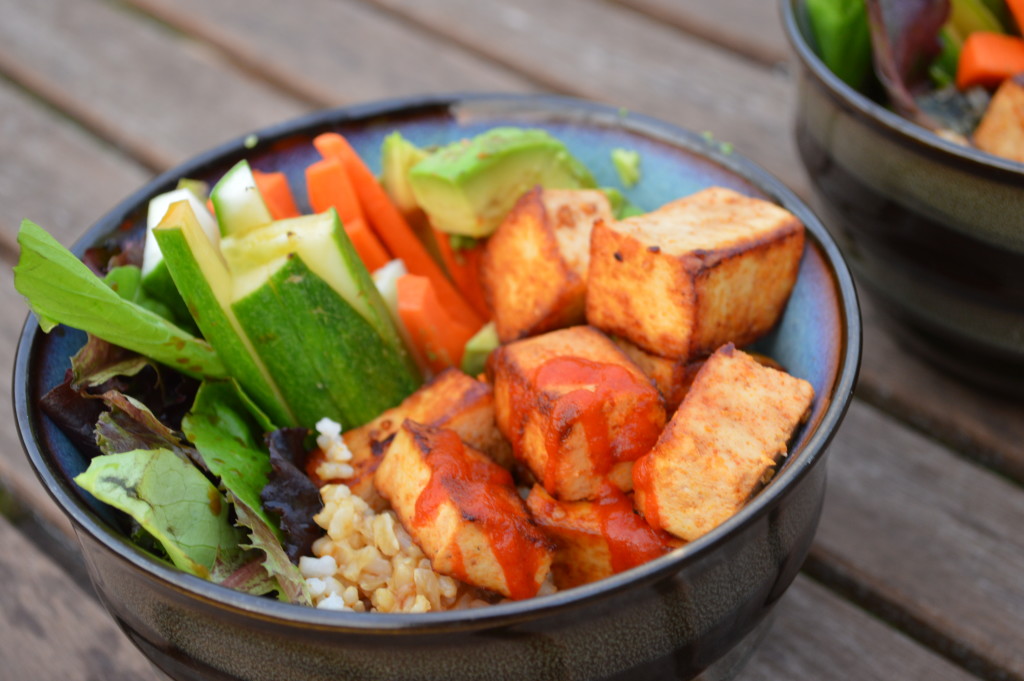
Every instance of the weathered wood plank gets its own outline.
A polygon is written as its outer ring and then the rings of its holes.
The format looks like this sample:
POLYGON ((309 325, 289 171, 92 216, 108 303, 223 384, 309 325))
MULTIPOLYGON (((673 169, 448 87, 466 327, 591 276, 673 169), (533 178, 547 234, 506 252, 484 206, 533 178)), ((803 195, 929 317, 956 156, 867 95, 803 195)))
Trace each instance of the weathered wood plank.
POLYGON ((993 678, 1024 679, 1024 578, 1024 537, 1019 530, 1024 513, 1024 495, 1019 487, 957 456, 863 403, 855 402, 834 444, 829 463, 829 490, 822 521, 812 553, 815 575, 844 589, 932 647, 993 678))
POLYGON ((138 681, 167 679, 136 650, 94 599, 72 583, 59 568, 4 519, 0 517, 0 577, 5 587, 0 590, 0 658, 3 662, 0 676, 6 679, 62 679, 68 681, 138 681))
POLYGON ((781 679, 797 680, 860 681, 867 679, 925 679, 937 681, 966 681, 977 678, 926 649, 804 576, 799 576, 777 607, 777 617, 765 640, 738 677, 736 681, 777 681, 781 679))
POLYGON ((152 168, 160 170, 203 150, 256 129, 294 116, 309 109, 310 105, 290 97, 254 77, 232 67, 208 47, 167 30, 155 22, 101 0, 48 0, 28 3, 17 0, 0 0, 0 70, 126 150, 152 168))
POLYGON ((885 320, 880 316, 870 295, 862 294, 861 302, 864 319, 865 358, 861 370, 858 395, 956 449, 965 455, 1024 484, 1024 403, 1003 398, 981 388, 966 383, 902 346, 885 320))
POLYGON ((779 4, 770 0, 716 0, 712 2, 667 0, 610 0, 617 3, 634 9, 755 60, 771 64, 785 60, 789 53, 789 47, 779 20, 779 4))
POLYGON ((12 243, 22 219, 28 218, 44 227, 68 246, 97 219, 146 181, 152 175, 146 168, 96 138, 9 84, 0 81, 0 157, 0 228, 12 243))
POLYGON ((719 139, 733 143, 737 151, 760 163, 796 189, 807 185, 790 136, 790 101, 786 76, 643 15, 612 5, 581 0, 523 0, 514 4, 473 0, 372 0, 377 3, 445 37, 522 72, 556 90, 612 104, 654 116, 697 131, 711 131, 719 139))
POLYGON ((442 91, 536 91, 537 84, 499 65, 491 64, 448 43, 396 21, 373 8, 348 0, 303 0, 297 3, 283 3, 272 0, 128 0, 130 3, 195 36, 199 36, 231 54, 232 58, 276 83, 322 105, 340 105, 362 101, 442 91))

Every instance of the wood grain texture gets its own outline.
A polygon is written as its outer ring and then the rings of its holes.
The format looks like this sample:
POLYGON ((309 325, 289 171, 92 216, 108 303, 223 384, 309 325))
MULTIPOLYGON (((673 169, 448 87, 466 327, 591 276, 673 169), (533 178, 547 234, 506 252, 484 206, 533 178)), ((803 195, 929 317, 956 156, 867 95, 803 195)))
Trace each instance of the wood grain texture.
POLYGON ((704 39, 713 42, 752 59, 770 64, 775 64, 786 59, 789 53, 789 46, 779 19, 779 2, 771 0, 609 0, 615 3, 635 9, 704 39))
POLYGON ((718 139, 732 143, 738 152, 755 160, 796 189, 807 185, 790 136, 791 105, 788 79, 782 74, 683 33, 658 21, 618 6, 584 0, 524 0, 514 3, 472 0, 372 0, 376 3, 450 40, 526 74, 554 90, 612 104, 657 117, 699 132, 710 131, 718 139))
POLYGON ((0 70, 114 143, 125 148, 152 169, 164 169, 206 149, 306 111, 310 106, 291 97, 232 67, 207 47, 168 30, 154 22, 101 0, 42 0, 35 2, 0 0, 0 70))
POLYGON ((870 603, 899 626, 966 665, 1006 679, 1024 679, 1024 535, 1019 531, 1024 514, 1024 495, 1016 485, 962 459, 869 406, 855 402, 833 445, 829 464, 829 488, 823 517, 812 553, 816 574, 846 589, 863 603, 870 603))
POLYGON ((127 0, 134 5, 195 36, 199 36, 230 54, 231 58, 287 89, 322 105, 336 106, 362 101, 444 91, 532 91, 538 88, 531 80, 498 65, 491 64, 443 40, 397 22, 373 8, 348 0, 301 0, 285 3, 274 0, 127 0))
POLYGON ((0 516, 0 579, 4 585, 0 592, 0 678, 13 680, 44 679, 61 679, 65 681, 166 681, 167 677, 154 668, 117 628, 114 622, 94 599, 69 581, 60 569, 0 516))
POLYGON ((858 395, 976 461, 1024 484, 1024 403, 1004 398, 960 380, 940 366, 925 361, 913 350, 902 346, 886 319, 879 314, 872 296, 864 292, 861 296, 864 331, 865 358, 861 368, 858 395))
POLYGON ((0 229, 7 240, 13 244, 21 220, 27 218, 46 228, 64 244, 69 245, 100 217, 150 178, 151 173, 144 167, 93 136, 8 83, 0 82, 0 159, 0 229))
POLYGON ((764 642, 735 681, 771 681, 805 679, 836 681, 897 680, 968 681, 975 677, 882 623, 805 576, 799 576, 776 607, 777 616, 764 642))

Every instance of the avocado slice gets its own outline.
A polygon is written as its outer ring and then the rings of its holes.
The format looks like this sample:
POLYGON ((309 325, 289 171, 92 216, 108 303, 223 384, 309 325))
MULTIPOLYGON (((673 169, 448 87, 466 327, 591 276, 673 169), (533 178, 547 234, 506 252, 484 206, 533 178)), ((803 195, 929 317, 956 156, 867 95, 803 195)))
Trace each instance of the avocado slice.
POLYGON ((543 130, 508 127, 497 127, 470 139, 457 142, 439 149, 414 166, 409 172, 409 179, 415 200, 428 216, 435 228, 448 233, 476 237, 487 237, 494 231, 520 196, 536 185, 552 188, 591 188, 595 186, 594 178, 586 168, 570 154, 564 144, 543 130))
POLYGON ((466 342, 460 367, 463 372, 474 377, 484 371, 487 360, 493 350, 500 344, 495 324, 492 320, 486 324, 472 337, 466 342))
POLYGON ((409 170, 428 156, 428 152, 405 138, 397 130, 384 137, 381 147, 381 184, 398 209, 405 215, 416 211, 419 207, 413 192, 409 178, 409 170))

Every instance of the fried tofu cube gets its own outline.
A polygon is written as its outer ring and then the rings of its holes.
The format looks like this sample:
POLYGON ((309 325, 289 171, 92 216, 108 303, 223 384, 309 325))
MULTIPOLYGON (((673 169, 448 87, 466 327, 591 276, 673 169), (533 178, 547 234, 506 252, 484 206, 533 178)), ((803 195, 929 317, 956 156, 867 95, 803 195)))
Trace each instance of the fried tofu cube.
POLYGON ((663 400, 651 381, 604 335, 591 327, 577 326, 518 341, 497 348, 489 359, 488 370, 494 386, 495 414, 499 430, 510 440, 515 458, 524 463, 549 492, 562 500, 594 499, 607 479, 626 492, 632 487, 632 462, 652 447, 666 421, 663 400))
POLYGON ((502 466, 510 467, 514 463, 509 443, 501 434, 495 422, 493 392, 489 384, 475 379, 452 367, 439 374, 407 398, 399 405, 382 413, 376 418, 360 427, 347 431, 342 436, 352 455, 349 462, 354 472, 349 478, 329 482, 344 482, 376 511, 388 507, 373 485, 373 475, 392 439, 406 418, 435 427, 442 427, 456 431, 465 442, 489 455, 502 466))
POLYGON ((455 431, 434 428, 406 420, 395 436, 375 474, 375 483, 383 497, 388 500, 405 528, 428 557, 436 571, 514 599, 533 598, 549 575, 554 546, 531 520, 517 491, 510 473, 482 453, 465 444, 455 431))
POLYGON ((979 148, 990 153, 1024 163, 1024 76, 1020 74, 1003 82, 993 96, 985 113, 973 135, 974 144, 979 148))
MULTIPOLYGON (((681 403, 706 359, 702 358, 690 361, 663 357, 646 351, 625 339, 613 337, 613 341, 654 383, 663 396, 668 414, 673 414, 681 403)), ((759 364, 779 370, 783 368, 773 359, 760 353, 749 353, 759 364)))
POLYGON ((655 384, 664 399, 667 413, 672 414, 678 407, 703 363, 703 359, 691 361, 663 357, 646 351, 628 340, 618 337, 612 337, 615 343, 655 384))
POLYGON ((565 589, 596 581, 646 562, 685 543, 663 531, 654 530, 636 513, 628 496, 613 487, 609 487, 598 501, 562 502, 549 495, 541 486, 535 484, 526 500, 527 507, 538 526, 554 541, 557 547, 552 564, 552 574, 556 588, 565 589))
POLYGON ((795 430, 807 417, 813 398, 813 388, 808 382, 762 365, 749 355, 728 344, 714 353, 701 368, 684 400, 652 450, 638 461, 634 469, 635 503, 652 527, 663 529, 684 540, 692 541, 719 525, 743 507, 773 473, 777 460, 787 452, 787 444, 795 430))
POLYGON ((544 189, 538 186, 523 195, 488 241, 481 263, 481 281, 501 341, 505 342, 584 322, 584 308, 592 226, 599 220, 611 221, 613 217, 608 199, 601 191, 592 190, 544 189))
POLYGON ((593 231, 586 309, 588 323, 612 335, 622 336, 649 352, 666 357, 690 359, 708 355, 727 341, 746 346, 771 329, 781 314, 795 282, 803 249, 804 227, 794 215, 772 203, 716 186, 670 203, 656 211, 614 223, 598 222, 593 231))

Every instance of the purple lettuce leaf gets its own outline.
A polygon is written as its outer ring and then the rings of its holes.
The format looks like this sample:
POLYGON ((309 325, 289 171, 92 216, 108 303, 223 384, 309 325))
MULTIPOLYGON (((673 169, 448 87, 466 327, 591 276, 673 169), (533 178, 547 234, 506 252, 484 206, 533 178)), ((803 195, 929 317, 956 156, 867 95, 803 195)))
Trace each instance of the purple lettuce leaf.
POLYGON ((874 54, 875 70, 897 112, 911 120, 931 129, 937 128, 938 124, 917 105, 916 97, 929 87, 928 66, 941 51, 940 32, 950 13, 950 0, 866 0, 874 54))
POLYGON ((280 517, 279 525, 284 537, 285 552, 294 564, 302 555, 310 555, 313 542, 323 534, 323 530, 312 519, 323 507, 319 490, 304 472, 307 453, 304 442, 310 431, 300 428, 284 428, 273 431, 266 436, 266 444, 269 449, 272 470, 267 484, 263 489, 261 497, 265 510, 280 517))

